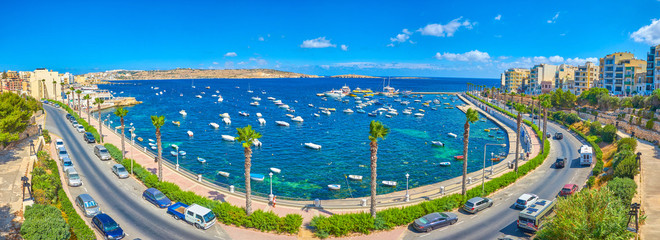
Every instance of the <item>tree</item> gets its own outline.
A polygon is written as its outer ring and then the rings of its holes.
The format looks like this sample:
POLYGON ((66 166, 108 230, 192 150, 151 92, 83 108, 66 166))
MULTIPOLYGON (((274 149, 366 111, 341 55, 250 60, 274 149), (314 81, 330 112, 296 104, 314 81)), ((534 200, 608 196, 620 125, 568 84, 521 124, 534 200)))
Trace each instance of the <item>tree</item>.
POLYGON ((602 130, 602 126, 600 122, 598 121, 593 121, 589 126, 589 130, 591 135, 600 135, 602 130))
POLYGON ((102 124, 101 115, 100 109, 101 111, 101 104, 105 103, 104 102, 104 100, 100 98, 95 98, 95 104, 97 105, 98 113, 98 121, 99 129, 100 143, 103 143, 102 124))
MULTIPOLYGON (((72 106, 73 104, 75 89, 74 87, 70 87, 69 89, 71 93, 71 99, 68 99, 67 105, 72 106)), ((74 108, 75 110, 75 107, 74 108)))
POLYGON ((631 201, 635 194, 637 186, 634 180, 630 178, 621 178, 617 177, 607 183, 607 189, 611 191, 615 196, 621 199, 622 203, 627 205, 631 203, 631 201))
POLYGON ((565 91, 561 96, 561 104, 562 108, 569 109, 571 109, 575 107, 576 97, 572 92, 568 91, 565 91))
POLYGON ((639 172, 635 154, 630 154, 622 160, 618 162, 614 168, 614 176, 617 177, 634 179, 634 178, 639 172))
POLYGON ((520 136, 521 128, 522 116, 522 112, 526 110, 526 109, 525 105, 521 104, 515 104, 514 107, 516 109, 517 113, 517 127, 516 138, 515 163, 514 167, 516 174, 518 171, 518 161, 520 154, 519 155, 520 145, 520 136))
POLYGON ((57 98, 57 90, 56 92, 57 87, 56 89, 57 81, 55 80, 53 80, 53 92, 54 96, 53 99, 56 100, 57 98))
POLYGON ((251 184, 250 173, 252 152, 251 147, 255 141, 262 137, 262 135, 252 129, 251 124, 246 127, 242 128, 237 128, 237 141, 242 142, 242 146, 244 149, 245 162, 244 164, 245 170, 245 174, 246 204, 246 215, 250 215, 252 213, 251 198, 251 184))
POLYGON ((32 114, 36 111, 42 109, 41 104, 32 97, 24 98, 12 92, 6 92, 1 94, 0 95, 0 142, 4 147, 11 142, 19 139, 19 134, 23 132, 27 127, 32 114))
POLYGON ((81 101, 80 103, 81 98, 80 94, 83 92, 81 90, 77 90, 74 92, 76 92, 78 100, 78 116, 82 115, 81 114, 81 101))
POLYGON ((610 124, 608 124, 602 129, 601 134, 602 139, 604 142, 611 143, 614 141, 616 135, 617 129, 614 125, 610 124))
POLYGON ((69 239, 71 235, 70 228, 63 218, 61 211, 51 205, 36 204, 26 207, 24 216, 25 220, 21 227, 20 231, 23 238, 28 240, 53 239, 69 239))
POLYGON ((157 162, 158 160, 158 177, 159 181, 163 182, 162 171, 162 150, 161 137, 161 133, 160 128, 165 124, 165 120, 164 116, 158 116, 152 115, 151 117, 152 125, 156 128, 156 133, 158 154, 157 162))
POLYGON ((585 189, 568 198, 559 198, 555 208, 556 216, 550 217, 549 221, 537 234, 537 239, 630 239, 633 235, 626 230, 628 206, 621 203, 618 197, 604 187, 600 189, 585 189))
POLYGON ((476 122, 479 118, 479 114, 477 110, 470 108, 468 108, 466 112, 466 120, 464 125, 463 144, 463 166, 462 189, 462 194, 465 198, 467 191, 466 183, 467 179, 468 154, 469 134, 470 128, 470 124, 476 122))
POLYGON ((378 138, 385 139, 391 130, 388 128, 379 121, 374 121, 372 120, 370 124, 369 138, 370 142, 370 154, 371 180, 370 184, 371 190, 371 199, 370 212, 372 217, 376 219, 376 198, 377 164, 378 138))
POLYGON ((90 113, 91 107, 90 102, 91 96, 90 98, 89 94, 86 94, 83 98, 84 101, 85 99, 87 103, 86 107, 87 113, 87 118, 88 116, 87 120, 89 124, 90 121, 90 113))
POLYGON ((129 110, 122 107, 120 107, 116 109, 114 113, 116 116, 120 118, 121 128, 121 136, 122 158, 125 158, 125 148, 124 146, 125 136, 124 132, 125 128, 124 121, 124 117, 127 115, 128 111, 129 110))
POLYGON ((541 104, 543 108, 544 113, 543 114, 543 121, 544 119, 543 128, 543 139, 541 149, 541 153, 543 153, 545 147, 547 132, 547 111, 551 106, 551 104, 548 96, 547 95, 543 95, 542 98, 543 99, 541 104))

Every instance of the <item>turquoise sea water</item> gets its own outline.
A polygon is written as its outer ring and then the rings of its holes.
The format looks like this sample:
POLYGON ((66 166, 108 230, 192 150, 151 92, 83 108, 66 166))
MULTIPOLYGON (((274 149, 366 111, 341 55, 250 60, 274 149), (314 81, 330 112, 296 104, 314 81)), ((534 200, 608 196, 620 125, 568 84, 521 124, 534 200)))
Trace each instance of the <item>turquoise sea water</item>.
MULTIPOLYGON (((150 115, 164 115, 167 123, 162 127, 163 155, 169 162, 176 162, 176 158, 170 155, 171 144, 177 144, 187 155, 178 159, 182 167, 222 184, 243 188, 244 157, 241 143, 223 141, 221 135, 237 136, 236 128, 249 125, 262 134, 262 147, 253 149, 251 172, 266 175, 264 182, 253 181, 252 190, 264 194, 269 194, 269 167, 281 168, 281 173, 273 175, 273 193, 278 196, 306 199, 327 199, 369 196, 370 157, 368 134, 370 120, 381 120, 391 131, 387 138, 379 141, 378 162, 378 181, 398 181, 397 187, 378 186, 379 194, 402 190, 406 187, 405 173, 410 173, 410 188, 434 183, 458 176, 462 173, 462 162, 453 160, 453 156, 462 154, 462 137, 465 114, 456 108, 446 109, 444 102, 455 106, 463 103, 448 96, 426 95, 421 98, 401 98, 402 101, 409 101, 411 105, 405 106, 391 98, 379 96, 372 97, 398 110, 399 115, 387 119, 384 114, 373 118, 361 113, 344 114, 342 110, 356 106, 354 97, 343 97, 348 103, 328 98, 326 102, 315 94, 346 86, 382 90, 383 79, 202 79, 188 80, 161 80, 121 81, 126 84, 102 85, 98 88, 110 90, 117 96, 132 96, 145 103, 130 107, 125 122, 134 126, 136 135, 145 139, 138 144, 148 147, 148 139, 155 139, 155 131, 150 120, 150 115), (407 106, 425 110, 425 116, 421 118, 401 113, 407 106), (279 108, 266 97, 275 97, 295 110, 294 114, 279 108), (436 110, 422 106, 421 102, 435 99, 442 101, 436 110), (302 146, 306 141, 322 145, 322 150, 313 150, 302 146), (363 175, 363 181, 346 181, 345 174, 363 175), (331 115, 320 114, 318 107, 337 108, 331 115), (231 125, 225 125, 220 116, 224 112, 231 116, 231 125), (265 126, 260 126, 255 115, 259 111, 267 122, 265 126), (300 116, 305 120, 301 123, 293 122, 285 114, 300 116), (249 104, 256 95, 261 98, 260 105, 256 107, 249 104), (341 190, 329 190, 327 184, 342 184, 341 190), (442 141, 446 147, 433 147, 430 141, 442 141), (290 127, 276 126, 275 121, 287 121, 290 127), (229 179, 216 174, 218 171, 230 172, 229 179), (453 163, 450 167, 442 167, 437 164, 446 161, 453 163), (225 102, 218 102, 214 94, 221 94, 225 102), (249 117, 239 116, 238 111, 249 112, 249 117), (206 159, 207 164, 198 163, 197 156, 206 159), (208 125, 212 122, 219 124, 218 130, 208 125), (455 133, 459 137, 451 138, 446 133, 455 133), (181 109, 188 113, 185 117, 178 113, 181 109), (189 130, 195 133, 192 138, 185 133, 189 130), (180 121, 180 126, 173 125, 171 121, 180 121)), ((467 82, 488 85, 498 84, 496 79, 468 79, 434 78, 393 80, 390 85, 400 90, 425 91, 463 91, 467 82)), ((490 121, 478 121, 471 126, 468 172, 480 169, 483 163, 483 147, 485 143, 507 143, 506 134, 488 133, 482 129, 498 127, 490 121), (502 136, 506 140, 496 140, 502 136)), ((101 112, 104 118, 109 117, 112 126, 118 126, 119 121, 110 108, 101 112)), ((489 153, 508 152, 508 148, 488 147, 489 153)), ((367 113, 384 106, 372 105, 364 108, 367 113)))

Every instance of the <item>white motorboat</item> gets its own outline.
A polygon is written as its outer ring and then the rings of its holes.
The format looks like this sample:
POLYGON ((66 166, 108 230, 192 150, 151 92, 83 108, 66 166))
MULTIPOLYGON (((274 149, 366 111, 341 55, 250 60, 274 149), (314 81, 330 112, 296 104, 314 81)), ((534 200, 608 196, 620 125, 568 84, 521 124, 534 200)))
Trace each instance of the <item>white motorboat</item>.
POLYGON ((397 183, 396 181, 382 181, 382 184, 386 186, 392 187, 396 187, 397 183))
POLYGON ((230 118, 230 115, 228 113, 224 113, 219 115, 223 118, 230 118))
POLYGON ((217 97, 217 95, 215 94, 210 95, 213 97, 217 97))
POLYGON ((457 135, 453 133, 448 133, 448 136, 455 138, 457 138, 457 135))
POLYGON ((222 102, 225 100, 221 97, 223 96, 218 95, 217 103, 218 102, 222 102))
POLYGON ((397 116, 398 114, 398 112, 396 111, 389 111, 388 114, 390 115, 397 116))
POLYGON ((442 166, 451 166, 451 162, 440 162, 439 165, 442 166))
POLYGON ((155 142, 155 140, 153 139, 148 139, 149 142, 155 142))
POLYGON ((277 106, 280 108, 289 109, 290 107, 288 105, 284 104, 277 106))
POLYGON ((323 147, 322 146, 317 144, 311 143, 304 143, 305 146, 309 148, 316 149, 314 150, 319 150, 323 147))
POLYGON ((260 105, 258 101, 257 103, 256 101, 249 104, 252 106, 259 106, 260 105))
POLYGON ((328 187, 330 190, 339 190, 341 189, 341 185, 337 184, 329 184, 328 187))
POLYGON ((295 117, 291 114, 286 114, 284 115, 290 118, 294 118, 295 117))
POLYGON ((310 107, 314 107, 314 105, 310 103, 310 104, 307 105, 310 107))
POLYGON ((214 91, 217 93, 219 93, 219 90, 214 91))
POLYGON ((432 141, 432 143, 431 141, 432 145, 437 146, 444 147, 444 143, 443 143, 439 141, 432 141))
POLYGON ((206 159, 198 157, 197 160, 201 163, 206 163, 206 159))
POLYGON ((304 121, 302 117, 298 116, 295 117, 290 120, 297 122, 302 122, 304 121))
POLYGON ((184 116, 188 115, 187 114, 185 110, 182 110, 178 112, 180 113, 180 114, 184 116))
POLYGON ((156 150, 157 148, 157 146, 151 146, 152 151, 153 150, 156 150))
POLYGON ((231 124, 231 120, 228 118, 223 118, 222 120, 226 125, 230 125, 231 124))
POLYGON ((345 113, 351 113, 355 112, 351 109, 346 109, 342 111, 345 113))
POLYGON ((358 175, 348 175, 348 177, 350 180, 361 181, 363 177, 364 176, 358 175))
POLYGON ((228 135, 221 135, 221 136, 224 141, 228 141, 232 142, 235 141, 235 137, 228 135))
POLYGON ((273 97, 267 97, 267 99, 272 101, 277 99, 273 97))
POLYGON ((187 134, 190 136, 188 137, 193 137, 193 132, 189 130, 188 129, 187 134))
POLYGON ((422 113, 415 113, 414 116, 417 117, 422 117, 425 115, 422 113))
POLYGON ((175 149, 176 149, 180 148, 175 144, 171 144, 170 146, 175 149))
POLYGON ((276 121, 276 124, 280 126, 288 126, 286 127, 290 126, 289 123, 282 121, 276 121))
POLYGON ((209 124, 209 125, 216 129, 220 127, 219 126, 217 123, 212 122, 210 123, 209 124))
POLYGON ((253 145, 257 147, 261 147, 262 146, 262 142, 261 142, 257 139, 253 139, 252 144, 253 142, 253 145))
POLYGON ((273 103, 277 105, 281 105, 282 103, 282 101, 280 100, 273 99, 273 103))
POLYGON ((218 171, 218 172, 217 174, 222 176, 225 177, 229 177, 230 175, 230 173, 222 171, 218 171))
POLYGON ((266 125, 266 120, 263 118, 258 118, 258 121, 260 125, 266 125))
POLYGON ((320 117, 321 116, 317 113, 312 114, 316 117, 320 117))
POLYGON ((259 101, 262 99, 258 97, 252 97, 251 99, 255 101, 259 101))
POLYGON ((258 112, 259 113, 256 113, 257 118, 258 117, 262 117, 262 114, 258 112))
POLYGON ((411 115, 412 113, 412 111, 408 110, 404 110, 402 113, 406 115, 411 115))
POLYGON ((175 151, 171 151, 170 153, 171 155, 176 157, 177 155, 178 157, 178 153, 175 151))
POLYGON ((151 146, 157 146, 157 143, 151 142, 148 144, 151 146))
POLYGON ((249 116, 249 113, 243 111, 239 111, 239 115, 247 117, 249 116))
POLYGON ((177 153, 181 156, 185 156, 186 154, 186 152, 184 151, 180 151, 177 153))
POLYGON ((324 110, 320 112, 324 113, 323 114, 327 115, 331 115, 331 112, 327 110, 324 110))
POLYGON ((280 172, 281 174, 281 169, 272 167, 270 169, 271 172, 279 174, 280 172))
POLYGON ((201 95, 197 95, 194 97, 199 98, 201 99, 203 97, 201 95))

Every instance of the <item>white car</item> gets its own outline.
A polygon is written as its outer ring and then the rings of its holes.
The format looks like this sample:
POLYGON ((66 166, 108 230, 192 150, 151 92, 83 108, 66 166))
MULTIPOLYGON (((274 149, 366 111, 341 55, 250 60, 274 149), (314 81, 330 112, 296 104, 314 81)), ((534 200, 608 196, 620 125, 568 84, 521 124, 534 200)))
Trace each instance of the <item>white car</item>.
POLYGON ((61 148, 59 147, 64 147, 64 143, 62 139, 57 139, 55 140, 56 148, 57 149, 61 148))
POLYGON ((522 194, 517 200, 514 205, 515 208, 520 209, 524 209, 533 204, 538 200, 538 196, 534 194, 528 193, 524 193, 526 194, 522 194))
POLYGON ((78 125, 77 124, 76 129, 79 133, 84 133, 85 131, 84 127, 82 125, 78 125))

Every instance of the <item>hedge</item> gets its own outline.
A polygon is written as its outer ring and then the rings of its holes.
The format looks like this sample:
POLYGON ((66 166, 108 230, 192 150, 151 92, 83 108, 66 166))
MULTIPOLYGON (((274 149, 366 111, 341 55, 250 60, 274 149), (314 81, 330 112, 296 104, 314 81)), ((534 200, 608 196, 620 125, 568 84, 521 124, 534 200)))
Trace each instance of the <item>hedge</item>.
MULTIPOLYGON (((288 214, 282 218, 271 211, 265 212, 261 210, 256 210, 249 216, 246 215, 245 208, 234 206, 226 202, 220 202, 200 196, 191 191, 182 191, 179 186, 170 182, 159 182, 157 176, 147 170, 138 163, 133 162, 133 170, 134 176, 142 182, 147 188, 156 188, 173 201, 177 201, 189 205, 194 203, 211 209, 215 214, 218 220, 223 223, 229 225, 242 226, 248 228, 254 228, 264 232, 271 232, 297 234, 302 224, 303 219, 301 215, 297 214, 288 214)), ((131 168, 131 159, 127 158, 122 158, 121 150, 112 144, 106 143, 104 145, 114 160, 123 165, 129 172, 131 168)))
POLYGON ((26 207, 24 217, 25 219, 20 229, 21 234, 23 239, 31 240, 52 239, 69 239, 71 235, 69 226, 64 219, 60 211, 55 207, 51 205, 34 204, 26 207))
POLYGON ((596 156, 596 162, 593 169, 592 170, 592 175, 595 176, 599 175, 603 170, 604 164, 602 157, 603 159, 603 153, 601 149, 598 144, 594 140, 591 135, 589 136, 586 135, 580 131, 569 125, 569 129, 577 134, 588 142, 591 146, 596 156))
POLYGON ((96 238, 95 234, 92 229, 90 229, 83 219, 77 213, 66 194, 62 188, 58 192, 58 196, 60 200, 61 206, 61 210, 66 214, 68 222, 70 225, 77 239, 87 239, 92 240, 96 238))
POLYGON ((57 104, 64 109, 76 119, 76 121, 84 127, 85 131, 92 133, 95 138, 96 142, 100 142, 100 135, 96 129, 85 120, 81 117, 73 110, 67 105, 55 100, 49 100, 47 101, 53 102, 57 104))
MULTIPOLYGON (((408 224, 416 219, 433 212, 438 212, 449 211, 461 207, 467 199, 479 196, 485 196, 511 184, 521 177, 542 164, 548 155, 550 150, 550 145, 547 139, 544 145, 544 153, 538 155, 518 168, 518 173, 512 171, 490 180, 484 184, 484 194, 482 195, 481 188, 473 188, 467 191, 465 199, 461 194, 452 194, 440 198, 401 208, 390 208, 377 212, 376 219, 372 218, 369 213, 359 213, 337 214, 330 216, 316 216, 309 225, 315 229, 316 236, 322 238, 328 237, 331 235, 337 237, 346 236, 352 233, 360 233, 367 234, 375 230, 390 229, 394 227, 408 224)), ((512 117, 516 116, 500 108, 475 97, 468 93, 472 97, 512 117)), ((542 134, 536 125, 531 125, 535 132, 540 136, 542 134)), ((526 124, 532 124, 527 121, 526 124)))

